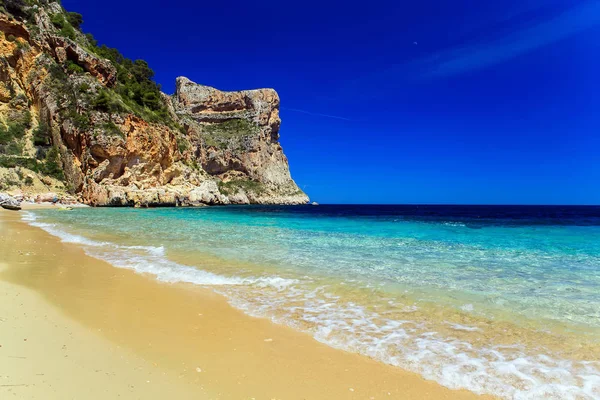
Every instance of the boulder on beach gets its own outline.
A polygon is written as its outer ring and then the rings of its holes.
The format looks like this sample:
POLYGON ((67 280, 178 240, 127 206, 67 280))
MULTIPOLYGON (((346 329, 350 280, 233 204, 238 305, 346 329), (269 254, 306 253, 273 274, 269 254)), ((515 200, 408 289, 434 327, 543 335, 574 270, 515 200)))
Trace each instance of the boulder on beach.
POLYGON ((19 210, 21 209, 20 204, 20 202, 14 198, 6 194, 2 193, 0 193, 0 206, 5 209, 12 210, 19 210))
POLYGON ((35 200, 36 203, 56 203, 59 199, 57 194, 53 192, 50 192, 46 193, 38 194, 35 200))

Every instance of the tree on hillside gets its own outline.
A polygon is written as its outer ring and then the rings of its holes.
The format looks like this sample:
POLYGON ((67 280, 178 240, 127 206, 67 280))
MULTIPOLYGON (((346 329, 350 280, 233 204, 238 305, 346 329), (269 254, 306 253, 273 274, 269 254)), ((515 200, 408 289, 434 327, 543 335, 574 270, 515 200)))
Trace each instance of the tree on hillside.
POLYGON ((83 23, 83 17, 81 14, 74 12, 68 12, 67 15, 67 20, 75 29, 80 30, 81 30, 81 26, 83 23))

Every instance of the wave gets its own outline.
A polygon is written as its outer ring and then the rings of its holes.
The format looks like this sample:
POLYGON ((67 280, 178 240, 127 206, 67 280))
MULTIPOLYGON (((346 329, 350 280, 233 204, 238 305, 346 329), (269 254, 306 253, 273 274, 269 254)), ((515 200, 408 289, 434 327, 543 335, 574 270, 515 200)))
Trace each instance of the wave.
MULTIPOLYGON (((527 350, 521 346, 494 345, 490 346, 478 346, 476 341, 471 342, 441 335, 432 327, 425 323, 401 319, 391 319, 352 302, 347 302, 326 292, 325 287, 306 292, 297 286, 292 286, 285 292, 285 300, 271 295, 267 292, 249 293, 237 287, 216 290, 228 297, 233 305, 248 314, 257 317, 269 318, 274 322, 307 332, 320 342, 339 349, 364 355, 384 363, 415 372, 427 379, 435 381, 451 389, 466 389, 478 394, 491 394, 500 398, 521 400, 546 399, 564 400, 573 399, 600 399, 600 361, 573 361, 527 350)), ((445 323, 457 331, 484 333, 479 328, 457 324, 445 323)))
POLYGON ((296 282, 294 280, 277 277, 258 277, 254 278, 228 277, 201 270, 197 268, 176 263, 166 258, 164 246, 130 246, 120 245, 110 242, 95 241, 79 235, 69 233, 61 229, 55 224, 42 222, 38 222, 37 218, 34 213, 26 212, 21 219, 33 226, 38 227, 59 238, 64 242, 82 245, 86 254, 108 262, 116 267, 132 270, 138 273, 154 275, 161 282, 173 283, 180 282, 205 286, 218 285, 256 285, 260 287, 271 286, 277 288, 283 288, 296 282))
MULTIPOLYGON (((315 281, 309 277, 291 279, 278 276, 246 277, 221 275, 169 261, 164 246, 125 246, 114 243, 97 241, 67 232, 55 224, 40 221, 33 213, 24 213, 23 220, 67 242, 81 245, 87 254, 108 262, 116 267, 154 275, 161 282, 173 283, 180 282, 212 287, 215 291, 224 295, 233 306, 252 316, 268 318, 275 322, 309 333, 317 340, 332 347, 361 354, 385 363, 412 371, 452 389, 467 389, 479 394, 489 394, 508 399, 600 399, 600 362, 568 360, 518 346, 482 345, 475 341, 459 340, 451 335, 443 336, 427 323, 411 321, 408 317, 418 309, 410 305, 399 305, 393 317, 377 312, 333 294, 326 286, 315 286, 315 281)), ((481 328, 441 321, 452 330, 466 335, 485 334, 481 328)), ((473 304, 464 304, 461 308, 468 313, 474 310, 473 304)))
POLYGON ((458 222, 442 222, 442 224, 446 226, 459 227, 466 227, 468 226, 464 223, 458 222))

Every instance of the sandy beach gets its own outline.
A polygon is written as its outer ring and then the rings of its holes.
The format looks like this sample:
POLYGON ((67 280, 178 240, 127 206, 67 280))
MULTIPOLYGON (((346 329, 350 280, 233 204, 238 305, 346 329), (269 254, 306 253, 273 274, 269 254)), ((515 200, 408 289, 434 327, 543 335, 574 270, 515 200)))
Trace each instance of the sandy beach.
POLYGON ((167 284, 156 282, 152 278, 116 268, 102 261, 89 257, 76 245, 66 244, 45 232, 21 222, 19 214, 2 211, 0 215, 1 292, 0 313, 0 390, 8 398, 30 399, 101 398, 139 398, 264 399, 462 399, 478 397, 470 392, 449 390, 412 373, 323 345, 307 335, 262 319, 251 318, 230 306, 225 299, 209 290, 183 284, 167 284))

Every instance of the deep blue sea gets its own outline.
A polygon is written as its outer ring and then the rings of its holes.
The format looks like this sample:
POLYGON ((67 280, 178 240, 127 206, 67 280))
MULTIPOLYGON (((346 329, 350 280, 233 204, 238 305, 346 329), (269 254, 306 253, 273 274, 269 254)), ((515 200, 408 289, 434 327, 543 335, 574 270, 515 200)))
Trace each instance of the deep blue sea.
POLYGON ((415 372, 451 388, 462 388, 512 399, 600 399, 600 207, 518 206, 427 206, 323 205, 319 206, 245 206, 141 209, 119 208, 83 208, 72 211, 38 210, 26 214, 25 219, 66 241, 81 244, 87 253, 121 267, 152 275, 166 283, 183 282, 210 287, 248 314, 263 317, 308 333, 321 342, 415 372))

